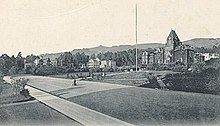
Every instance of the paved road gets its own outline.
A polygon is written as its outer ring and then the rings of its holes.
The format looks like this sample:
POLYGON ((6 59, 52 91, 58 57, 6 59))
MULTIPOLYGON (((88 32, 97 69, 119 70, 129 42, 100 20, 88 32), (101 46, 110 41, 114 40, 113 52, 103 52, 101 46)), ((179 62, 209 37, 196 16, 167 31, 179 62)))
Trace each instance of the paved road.
POLYGON ((120 126, 132 126, 132 125, 128 123, 115 118, 109 116, 95 111, 79 105, 61 98, 55 96, 50 94, 28 86, 27 87, 29 90, 31 95, 41 102, 51 107, 65 115, 77 121, 86 126, 101 126, 105 125, 120 126))
MULTIPOLYGON (((132 86, 121 85, 105 83, 95 82, 81 81, 77 81, 77 86, 72 86, 72 80, 57 78, 48 77, 36 76, 24 76, 24 78, 28 78, 29 80, 28 84, 35 87, 54 94, 64 98, 68 98, 85 94, 101 91, 110 90, 112 89, 127 88, 132 86)), ((16 78, 20 78, 22 77, 18 77, 16 78)))
MULTIPOLYGON (((84 125, 101 125, 110 125, 127 126, 131 126, 131 124, 98 112, 87 108, 66 100, 64 99, 63 98, 67 98, 81 95, 95 92, 109 90, 113 89, 126 88, 130 87, 132 86, 117 85, 113 84, 94 82, 80 81, 76 84, 79 86, 72 86, 72 80, 63 79, 57 78, 46 77, 34 76, 26 76, 24 77, 29 79, 29 80, 28 84, 31 86, 26 86, 29 90, 31 95, 41 102, 51 107, 65 115, 79 122, 84 125), (54 96, 57 95, 61 97, 54 96), (37 88, 32 88, 35 87, 37 88), (54 94, 56 95, 51 95, 54 94)), ((5 76, 4 80, 8 81, 6 82, 11 82, 10 78, 5 76)), ((18 78, 22 78, 20 77, 15 77, 18 78)))

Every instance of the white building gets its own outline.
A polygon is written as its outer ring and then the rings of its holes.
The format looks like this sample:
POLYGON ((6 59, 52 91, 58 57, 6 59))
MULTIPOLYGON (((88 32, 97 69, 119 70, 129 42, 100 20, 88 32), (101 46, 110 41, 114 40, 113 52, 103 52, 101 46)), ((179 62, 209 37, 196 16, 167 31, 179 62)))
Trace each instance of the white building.
POLYGON ((215 59, 219 58, 219 54, 213 53, 204 53, 202 54, 204 57, 204 61, 207 61, 211 59, 215 59))
POLYGON ((148 62, 148 54, 149 56, 148 52, 143 52, 142 55, 142 64, 148 64, 149 60, 148 62))
POLYGON ((37 66, 39 63, 40 58, 38 56, 34 61, 35 66, 37 66))
POLYGON ((87 64, 88 68, 100 68, 100 61, 97 57, 96 59, 90 59, 88 63, 87 64))
POLYGON ((111 60, 102 60, 100 66, 100 68, 115 68, 116 66, 116 62, 111 60))

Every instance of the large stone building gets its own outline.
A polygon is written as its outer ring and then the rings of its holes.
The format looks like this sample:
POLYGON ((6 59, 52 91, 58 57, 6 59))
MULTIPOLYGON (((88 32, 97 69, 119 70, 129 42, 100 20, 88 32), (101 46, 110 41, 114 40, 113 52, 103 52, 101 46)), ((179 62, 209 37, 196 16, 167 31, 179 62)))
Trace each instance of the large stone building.
POLYGON ((194 49, 190 46, 182 43, 174 30, 171 30, 171 31, 168 36, 166 42, 165 46, 160 48, 154 49, 156 50, 152 53, 148 52, 144 52, 142 56, 142 64, 167 64, 176 63, 178 62, 183 64, 188 67, 189 66, 193 64, 194 60, 194 49))

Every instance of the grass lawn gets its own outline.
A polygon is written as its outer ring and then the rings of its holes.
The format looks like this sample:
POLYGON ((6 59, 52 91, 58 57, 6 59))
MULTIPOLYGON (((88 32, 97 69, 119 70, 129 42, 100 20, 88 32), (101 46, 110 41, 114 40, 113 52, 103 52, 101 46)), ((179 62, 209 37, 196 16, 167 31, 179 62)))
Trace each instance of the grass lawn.
POLYGON ((109 76, 108 77, 108 73, 107 75, 104 79, 98 80, 91 80, 94 81, 99 82, 103 82, 115 84, 119 84, 133 86, 139 86, 143 84, 144 83, 146 83, 147 79, 147 74, 150 73, 154 73, 155 75, 159 75, 163 76, 167 74, 168 73, 176 73, 178 72, 166 71, 140 71, 138 72, 126 72, 122 73, 124 72, 118 74, 116 73, 115 75, 113 74, 109 76))
POLYGON ((14 95, 13 93, 13 89, 11 85, 7 83, 2 83, 4 82, 0 81, 0 104, 7 104, 17 102, 29 100, 33 100, 33 98, 27 97, 24 96, 20 94, 14 95))
POLYGON ((26 104, 13 106, 3 107, 0 108, 0 125, 42 125, 70 125, 79 126, 80 124, 73 120, 48 107, 38 102, 34 103, 28 103, 26 104))
POLYGON ((104 79, 102 80, 91 80, 94 82, 103 82, 113 84, 127 85, 130 86, 139 86, 143 84, 143 82, 144 84, 147 79, 129 79, 131 80, 127 79, 104 79))
POLYGON ((0 125, 49 125, 74 125, 78 126, 79 124, 75 121, 67 117, 52 109, 38 102, 30 103, 26 103, 25 101, 33 100, 33 98, 27 98, 22 95, 18 94, 19 95, 13 95, 13 90, 10 84, 4 83, 1 79, 0 84, 0 125), (13 104, 17 102, 24 103, 20 105, 15 105, 13 104))
POLYGON ((210 124, 216 124, 220 122, 220 96, 214 95, 194 93, 189 93, 173 91, 165 91, 149 89, 134 87, 131 88, 117 89, 99 92, 84 95, 76 97, 69 98, 68 100, 89 108, 111 116, 130 123, 137 125, 164 125, 189 124, 187 125, 196 124, 201 124, 205 125, 210 124))

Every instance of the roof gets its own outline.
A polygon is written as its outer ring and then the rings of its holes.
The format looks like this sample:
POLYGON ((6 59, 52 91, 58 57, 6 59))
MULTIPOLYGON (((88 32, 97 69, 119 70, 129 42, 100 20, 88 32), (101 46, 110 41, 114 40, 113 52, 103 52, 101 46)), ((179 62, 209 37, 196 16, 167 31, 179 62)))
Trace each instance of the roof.
POLYGON ((177 46, 179 44, 180 40, 175 31, 173 30, 172 29, 167 38, 167 42, 166 45, 171 45, 175 43, 177 46))

